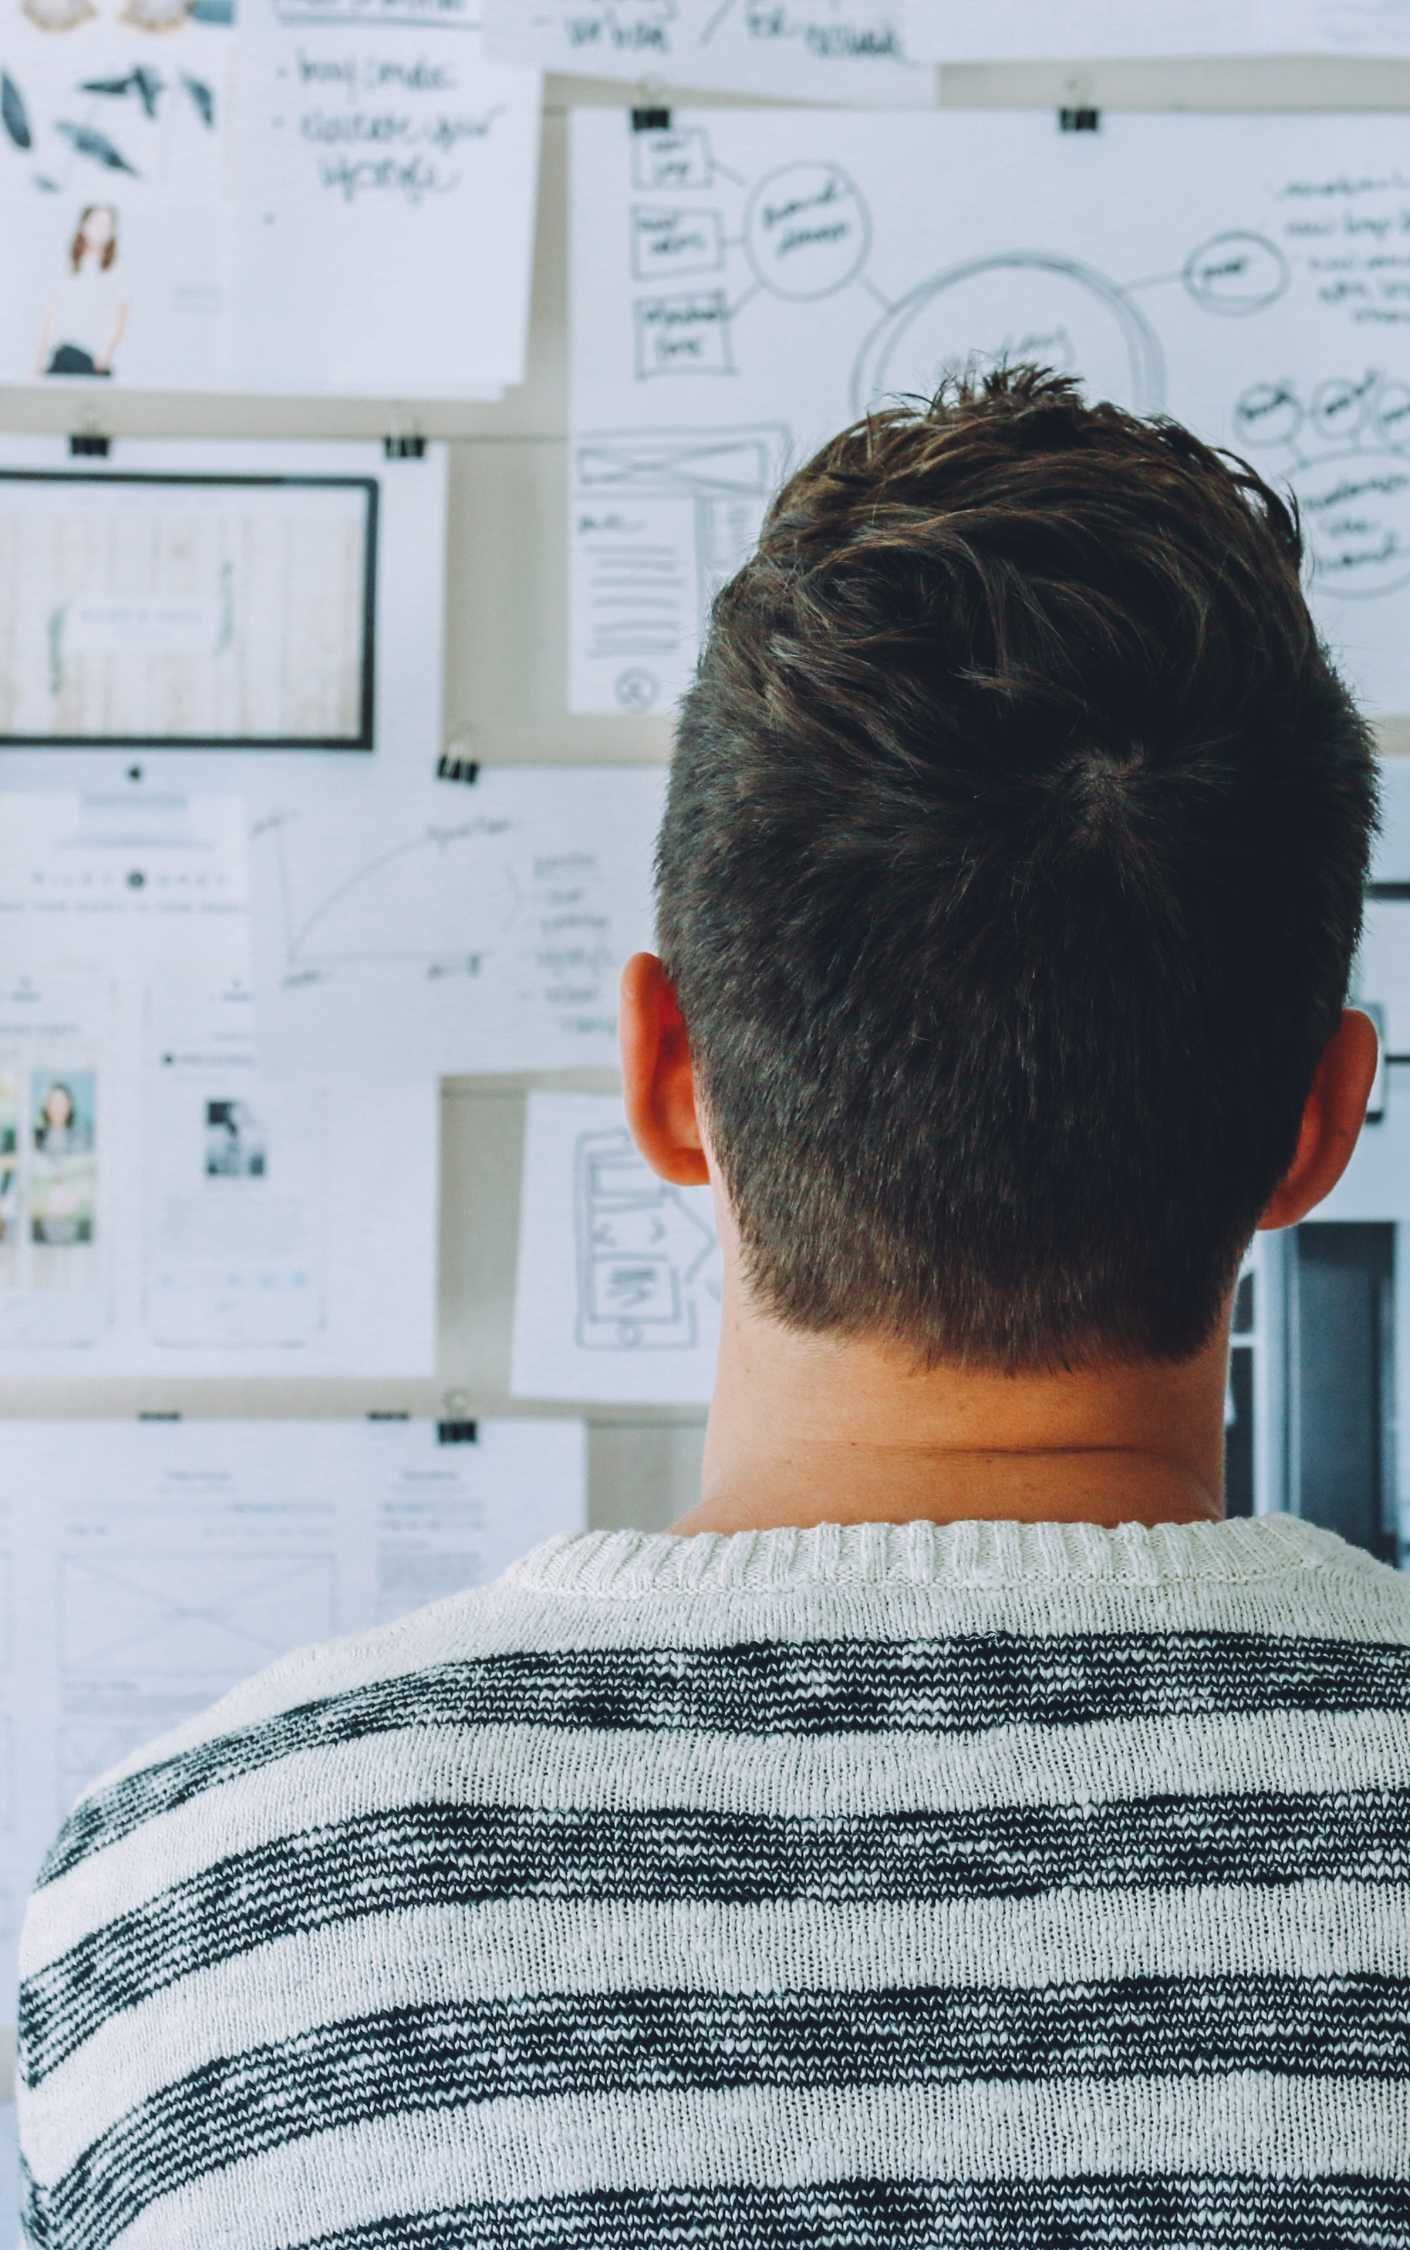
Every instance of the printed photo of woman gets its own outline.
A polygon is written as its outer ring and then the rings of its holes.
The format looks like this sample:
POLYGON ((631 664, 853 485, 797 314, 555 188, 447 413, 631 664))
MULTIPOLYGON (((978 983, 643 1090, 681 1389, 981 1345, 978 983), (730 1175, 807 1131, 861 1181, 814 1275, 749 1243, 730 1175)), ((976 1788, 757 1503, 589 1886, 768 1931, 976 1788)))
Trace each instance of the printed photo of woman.
POLYGON ((118 268, 119 252, 118 213, 112 204, 91 204, 83 208, 68 250, 69 271, 47 305, 38 353, 38 371, 41 375, 110 378, 127 323, 128 309, 118 268))

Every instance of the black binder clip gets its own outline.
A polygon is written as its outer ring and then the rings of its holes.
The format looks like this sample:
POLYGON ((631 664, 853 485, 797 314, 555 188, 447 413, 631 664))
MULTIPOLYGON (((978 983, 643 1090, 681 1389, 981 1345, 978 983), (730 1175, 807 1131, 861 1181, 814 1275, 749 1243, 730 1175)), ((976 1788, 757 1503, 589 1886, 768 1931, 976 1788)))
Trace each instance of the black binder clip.
POLYGON ((437 1425, 437 1443, 444 1446, 474 1444, 478 1442, 478 1422, 474 1419, 440 1420, 437 1425))
POLYGON ((182 1417, 180 1410, 139 1410, 137 1417, 138 1423, 151 1424, 181 1423, 182 1417))
POLYGON ((1068 133, 1090 133, 1100 131, 1101 112, 1097 107, 1082 106, 1078 107, 1064 107, 1059 110, 1059 126, 1061 131, 1068 133))
POLYGON ((667 131, 671 129, 672 113, 668 107, 633 107, 631 114, 631 128, 634 133, 667 131))
POLYGON ((69 436, 69 455, 74 458, 107 458, 111 450, 111 441, 108 436, 92 432, 76 432, 69 436))
POLYGON ((436 773, 439 780, 472 786, 477 780, 480 772, 480 762, 476 759, 462 757, 447 750, 438 760, 436 773))
POLYGON ((426 450, 426 439, 420 435, 405 434, 385 436, 383 443, 384 456, 389 461, 419 460, 424 458, 426 450))

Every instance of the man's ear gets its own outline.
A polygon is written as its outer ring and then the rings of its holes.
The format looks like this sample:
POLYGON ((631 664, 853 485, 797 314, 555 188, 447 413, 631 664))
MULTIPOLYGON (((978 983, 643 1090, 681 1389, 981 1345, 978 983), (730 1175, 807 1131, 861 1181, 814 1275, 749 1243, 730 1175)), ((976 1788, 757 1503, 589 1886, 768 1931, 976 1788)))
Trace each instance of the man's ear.
POLYGON ((1343 1175, 1359 1137, 1378 1064, 1379 1044, 1375 1025, 1363 1011, 1348 1008, 1323 1053, 1304 1110, 1297 1147, 1293 1160, 1259 1222, 1261 1231, 1296 1225, 1326 1198, 1343 1175))
POLYGON ((630 958, 622 974, 620 1001, 620 1039, 626 1109, 633 1136, 643 1156, 660 1176, 675 1185, 704 1185, 709 1176, 697 1110, 694 1072, 685 1022, 661 961, 652 954, 640 953, 630 958))

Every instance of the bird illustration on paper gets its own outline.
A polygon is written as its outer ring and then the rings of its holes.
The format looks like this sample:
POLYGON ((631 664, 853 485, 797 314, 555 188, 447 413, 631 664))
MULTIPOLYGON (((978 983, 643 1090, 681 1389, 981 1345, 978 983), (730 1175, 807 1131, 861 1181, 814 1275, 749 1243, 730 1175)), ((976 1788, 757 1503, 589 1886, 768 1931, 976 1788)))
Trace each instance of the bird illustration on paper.
POLYGON ((59 120, 54 128, 68 140, 77 153, 88 157, 106 168, 124 173, 135 178, 140 176, 111 140, 90 126, 59 120))
POLYGON ((215 96, 210 86, 203 81, 183 73, 182 82, 204 124, 211 128, 215 121, 215 96))
POLYGON ((33 138, 26 105, 19 86, 7 72, 0 71, 0 119, 10 140, 23 151, 31 148, 33 138))
POLYGON ((81 82, 81 91, 107 97, 124 97, 135 92, 141 101, 144 113, 149 120, 156 117, 158 95, 163 91, 163 81, 144 66, 138 66, 122 77, 99 79, 81 82))

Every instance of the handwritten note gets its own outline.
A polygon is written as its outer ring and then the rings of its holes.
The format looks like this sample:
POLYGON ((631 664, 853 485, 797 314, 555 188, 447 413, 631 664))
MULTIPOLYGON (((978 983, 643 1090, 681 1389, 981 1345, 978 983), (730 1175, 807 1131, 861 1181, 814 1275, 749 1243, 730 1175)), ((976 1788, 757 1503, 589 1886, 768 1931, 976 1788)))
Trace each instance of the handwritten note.
POLYGON ((1081 377, 1091 393, 1145 413, 1172 412, 1213 442, 1233 446, 1298 499, 1307 543, 1309 589, 1323 632, 1372 708, 1410 712, 1410 639, 1403 627, 1410 572, 1410 175, 1395 119, 1107 115, 1100 134, 1061 134, 1041 115, 676 109, 667 127, 639 132, 605 109, 574 118, 571 510, 573 701, 578 709, 666 710, 688 681, 713 596, 748 552, 781 473, 874 403, 930 391, 949 369, 1026 358, 1081 377))
POLYGON ((902 32, 903 0, 487 0, 485 22, 491 51, 511 59, 577 75, 729 89, 787 99, 896 105, 928 102, 934 95, 933 72, 911 64, 902 32))
POLYGON ((539 79, 534 70, 485 60, 477 7, 459 0, 248 0, 241 22, 245 209, 241 227, 240 297, 249 310, 248 353, 253 384, 287 389, 286 369, 298 365, 312 389, 419 397, 500 388, 523 378, 539 126, 539 79))
POLYGON ((1410 0, 1240 0, 983 0, 909 0, 905 33, 915 56, 935 61, 1084 58, 1287 55, 1346 52, 1389 57, 1410 53, 1410 0))

